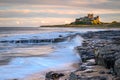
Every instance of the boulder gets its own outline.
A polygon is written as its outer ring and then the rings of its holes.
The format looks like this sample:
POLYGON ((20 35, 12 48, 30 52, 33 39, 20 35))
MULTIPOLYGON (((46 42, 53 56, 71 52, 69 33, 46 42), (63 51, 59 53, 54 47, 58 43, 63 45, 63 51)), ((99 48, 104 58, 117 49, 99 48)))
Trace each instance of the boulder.
POLYGON ((74 72, 70 72, 72 73, 69 75, 69 80, 78 80, 78 74, 77 76, 74 72))
POLYGON ((47 73, 46 72, 45 80, 52 80, 50 79, 55 80, 59 80, 59 78, 64 76, 64 74, 62 73, 56 73, 52 71, 51 71, 47 73))
POLYGON ((114 55, 116 51, 109 46, 104 46, 106 47, 99 48, 98 51, 96 51, 95 55, 96 53, 95 58, 97 64, 100 65, 104 66, 109 69, 114 67, 115 59, 114 55))
POLYGON ((114 69, 117 76, 120 76, 120 59, 119 59, 115 61, 114 69))
POLYGON ((79 46, 75 48, 80 56, 81 56, 82 61, 85 62, 87 60, 92 59, 96 56, 94 56, 94 52, 93 49, 92 49, 88 47, 81 47, 79 46))

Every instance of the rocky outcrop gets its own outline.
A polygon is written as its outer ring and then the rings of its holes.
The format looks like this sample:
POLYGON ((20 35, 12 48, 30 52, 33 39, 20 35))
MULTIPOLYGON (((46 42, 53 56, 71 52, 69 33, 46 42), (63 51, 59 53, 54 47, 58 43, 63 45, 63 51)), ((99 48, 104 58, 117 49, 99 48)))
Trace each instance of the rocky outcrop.
MULTIPOLYGON (((85 41, 83 42, 83 46, 86 46, 90 48, 91 51, 92 49, 93 50, 95 57, 96 64, 100 65, 112 70, 114 75, 115 73, 118 77, 120 74, 120 31, 118 30, 116 31, 105 31, 93 32, 89 32, 81 35, 85 38, 85 41)), ((83 52, 82 53, 83 49, 80 48, 79 51, 80 49, 79 54, 81 55, 83 52)), ((89 51, 89 49, 87 48, 85 49, 83 50, 85 51, 87 51, 85 52, 89 51)))
POLYGON ((79 68, 75 71, 74 71, 69 74, 67 79, 64 80, 120 80, 120 31, 101 31, 97 32, 90 32, 82 34, 80 34, 84 39, 83 44, 82 42, 82 46, 78 46, 74 48, 81 57, 83 63, 81 64, 80 64, 79 68), (105 68, 101 68, 102 65, 105 68), (105 69, 106 68, 108 69, 105 69))

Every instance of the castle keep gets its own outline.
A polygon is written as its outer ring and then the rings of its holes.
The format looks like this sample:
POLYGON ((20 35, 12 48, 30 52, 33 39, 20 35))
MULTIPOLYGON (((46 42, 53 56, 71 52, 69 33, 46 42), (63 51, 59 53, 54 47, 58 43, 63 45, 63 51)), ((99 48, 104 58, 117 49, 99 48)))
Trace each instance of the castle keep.
POLYGON ((75 22, 70 23, 73 24, 100 24, 101 23, 99 17, 99 16, 94 17, 94 15, 92 14, 88 14, 87 16, 79 18, 76 19, 75 22))

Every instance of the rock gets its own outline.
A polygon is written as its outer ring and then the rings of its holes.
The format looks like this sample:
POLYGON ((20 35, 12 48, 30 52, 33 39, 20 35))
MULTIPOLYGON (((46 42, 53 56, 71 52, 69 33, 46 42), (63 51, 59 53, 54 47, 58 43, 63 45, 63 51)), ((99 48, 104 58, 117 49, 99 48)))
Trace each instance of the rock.
POLYGON ((100 72, 99 70, 99 74, 105 74, 105 71, 101 70, 100 72))
POLYGON ((51 79, 52 77, 51 76, 53 72, 54 71, 51 71, 47 73, 46 74, 45 78, 47 79, 51 79))
MULTIPOLYGON (((104 31, 90 32, 83 34, 82 35, 83 38, 85 38, 84 42, 82 44, 84 48, 79 47, 78 50, 79 50, 79 54, 80 54, 83 61, 85 61, 90 58, 87 58, 90 56, 88 56, 89 54, 87 53, 93 52, 94 54, 96 64, 103 66, 111 70, 106 73, 109 74, 120 76, 120 30, 110 30, 108 31, 104 31)), ((105 73, 103 72, 99 72, 103 74, 105 73)), ((91 63, 87 65, 92 65, 91 63)))
POLYGON ((0 65, 5 65, 9 63, 11 59, 11 57, 4 56, 0 56, 0 65))
POLYGON ((119 51, 114 54, 115 60, 116 60, 120 59, 120 51, 119 51))
POLYGON ((101 76, 100 79, 101 80, 107 80, 109 79, 105 76, 101 76))
POLYGON ((9 80, 20 80, 18 79, 6 79, 9 80))
POLYGON ((87 69, 87 67, 85 66, 79 66, 81 67, 77 70, 79 71, 83 71, 87 69))
POLYGON ((15 80, 19 80, 17 79, 12 79, 15 80))
POLYGON ((86 66, 94 66, 95 65, 95 61, 91 62, 93 61, 87 61, 86 66))
POLYGON ((118 77, 113 80, 120 80, 120 77, 118 77))
POLYGON ((64 37, 61 35, 59 35, 59 37, 64 37))
POLYGON ((98 55, 95 55, 96 59, 95 57, 96 60, 96 63, 100 65, 104 66, 109 69, 112 68, 114 68, 115 59, 114 54, 115 54, 115 50, 113 50, 110 46, 107 46, 100 48, 98 52, 99 53, 94 53, 98 55))
POLYGON ((78 76, 78 79, 72 79, 75 80, 108 80, 108 77, 104 76, 94 76, 90 77, 84 76, 78 76))
POLYGON ((120 76, 120 59, 119 59, 115 61, 115 64, 114 69, 117 76, 120 76))
POLYGON ((105 73, 109 74, 112 74, 110 70, 105 73))
POLYGON ((93 49, 88 47, 83 47, 77 46, 79 47, 75 48, 80 56, 81 56, 82 61, 85 62, 87 61, 85 60, 94 59, 95 56, 94 55, 93 49))
POLYGON ((88 69, 83 72, 85 73, 91 73, 96 72, 92 69, 88 69))
POLYGON ((83 48, 84 47, 87 47, 89 45, 88 41, 85 41, 85 39, 82 43, 83 48))
POLYGON ((71 72, 71 74, 69 76, 69 80, 78 80, 78 75, 74 74, 76 73, 71 72))
POLYGON ((54 79, 53 80, 59 79, 59 78, 64 76, 64 74, 62 73, 56 73, 52 71, 49 72, 45 74, 47 75, 45 76, 46 80, 54 79))
POLYGON ((96 77, 91 77, 91 79, 89 80, 107 80, 109 79, 105 76, 94 76, 96 77))

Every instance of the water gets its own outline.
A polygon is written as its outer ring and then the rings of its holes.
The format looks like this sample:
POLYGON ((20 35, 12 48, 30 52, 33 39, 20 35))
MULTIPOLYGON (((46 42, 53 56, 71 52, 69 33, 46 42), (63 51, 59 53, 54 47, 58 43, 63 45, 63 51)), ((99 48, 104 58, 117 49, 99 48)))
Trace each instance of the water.
MULTIPOLYGON (((55 70, 73 70, 74 68, 72 65, 72 64, 77 63, 81 61, 80 57, 74 52, 74 47, 79 46, 80 46, 83 39, 82 37, 78 36, 77 36, 72 39, 63 42, 57 43, 49 43, 45 45, 37 44, 17 44, 11 43, 13 44, 7 43, 1 43, 0 46, 0 55, 1 59, 5 57, 6 58, 10 58, 10 60, 6 63, 8 64, 2 65, 0 67, 0 80, 10 79, 17 78, 22 79, 28 76, 38 72, 48 71, 55 70)), ((30 37, 35 35, 38 39, 40 36, 40 40, 42 38, 51 38, 58 37, 60 34, 65 36, 71 34, 78 33, 82 33, 88 31, 98 31, 98 29, 87 29, 69 28, 18 28, 8 28, 6 29, 2 28, 0 34, 0 40, 3 40, 3 38, 9 40, 12 36, 12 40, 17 39, 21 39, 23 36, 20 35, 24 35, 25 38, 27 35, 27 40, 28 38, 32 38, 34 37, 30 37)))

